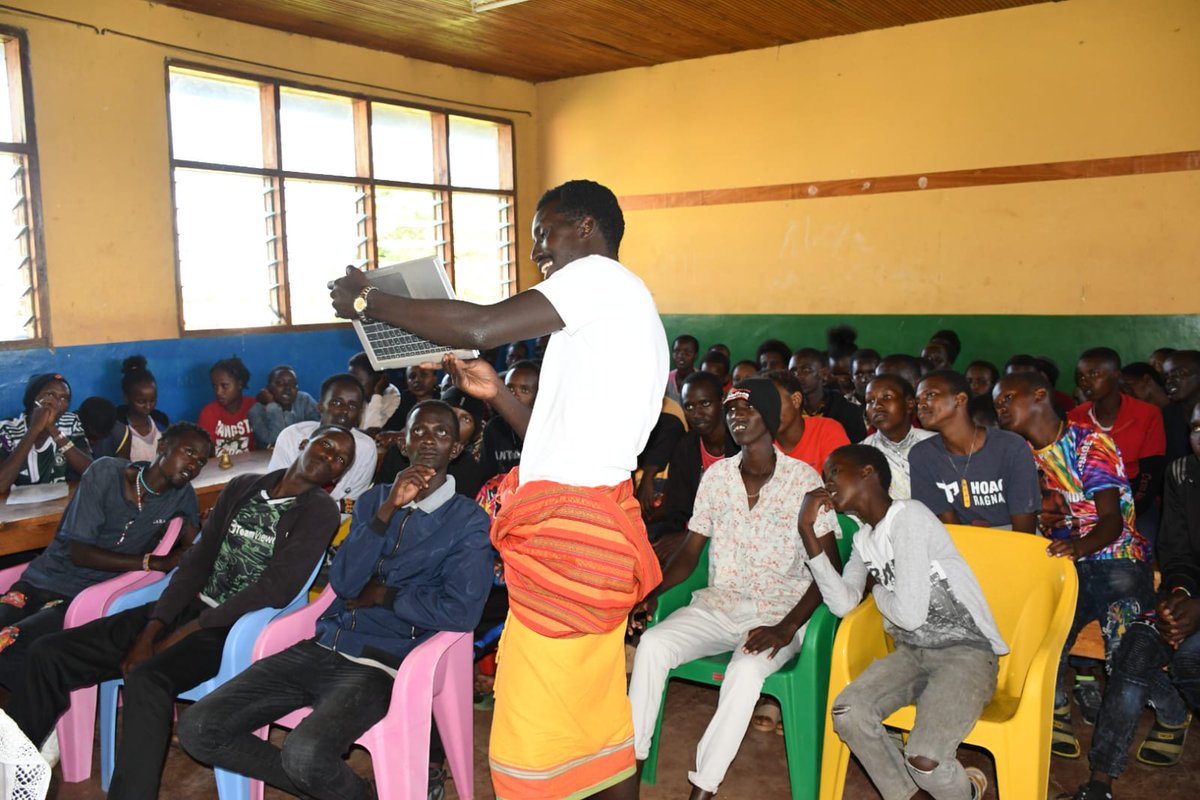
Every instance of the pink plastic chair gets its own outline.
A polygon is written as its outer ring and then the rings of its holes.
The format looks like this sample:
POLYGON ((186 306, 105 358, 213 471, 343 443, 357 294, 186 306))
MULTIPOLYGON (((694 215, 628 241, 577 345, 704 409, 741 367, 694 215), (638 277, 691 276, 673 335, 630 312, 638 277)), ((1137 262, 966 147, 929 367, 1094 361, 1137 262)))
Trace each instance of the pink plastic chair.
MULTIPOLYGON (((431 712, 436 719, 459 798, 473 799, 473 728, 472 685, 473 645, 471 632, 440 632, 418 646, 403 660, 395 680, 389 713, 356 741, 371 754, 380 800, 426 800, 428 788, 428 765, 431 712)), ((318 598, 307 606, 270 623, 256 641, 253 658, 255 662, 315 635, 315 622, 334 600, 333 589, 327 585, 318 598)), ((311 712, 306 707, 275 721, 277 725, 293 728, 311 712)), ((263 783, 256 780, 251 781, 250 800, 263 800, 263 783)), ((265 739, 269 730, 265 727, 255 733, 265 739)))
MULTIPOLYGON (((82 782, 90 778, 96 725, 97 687, 93 685, 71 692, 71 704, 56 726, 60 749, 63 780, 70 783, 82 782)), ((125 573, 86 589, 71 601, 64 623, 64 628, 76 627, 103 617, 114 600, 126 592, 160 580, 165 574, 157 571, 135 571, 125 573)), ((171 521, 153 554, 161 556, 170 552, 182 528, 184 519, 178 516, 171 521)))

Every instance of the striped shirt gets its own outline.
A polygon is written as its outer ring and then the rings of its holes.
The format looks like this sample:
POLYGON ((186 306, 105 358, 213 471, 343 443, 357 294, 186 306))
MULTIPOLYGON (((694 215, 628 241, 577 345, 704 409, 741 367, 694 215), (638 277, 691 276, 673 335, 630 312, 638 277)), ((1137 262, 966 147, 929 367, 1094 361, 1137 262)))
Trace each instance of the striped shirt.
MULTIPOLYGON (((64 454, 60 453, 52 437, 48 437, 40 448, 35 444, 29 453, 26 463, 17 476, 14 485, 25 485, 61 482, 68 478, 68 468, 64 454)), ((15 418, 0 421, 0 459, 7 458, 17 447, 28 431, 26 416, 23 412, 15 418)), ((61 433, 85 451, 90 450, 80 420, 74 412, 64 412, 55 423, 61 433)))

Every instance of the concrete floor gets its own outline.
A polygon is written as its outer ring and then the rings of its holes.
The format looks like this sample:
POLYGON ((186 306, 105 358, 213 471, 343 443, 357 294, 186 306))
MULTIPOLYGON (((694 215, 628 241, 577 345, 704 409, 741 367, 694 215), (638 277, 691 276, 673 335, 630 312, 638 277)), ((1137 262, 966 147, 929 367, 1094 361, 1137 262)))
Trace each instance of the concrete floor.
MULTIPOLYGON (((687 800, 689 789, 685 775, 691 764, 695 746, 716 705, 716 689, 673 681, 667 699, 665 723, 671 733, 662 750, 658 785, 642 787, 643 800, 687 800)), ((733 800, 775 800, 789 797, 782 736, 750 730, 721 790, 721 796, 733 800)), ((1191 742, 1180 765, 1165 770, 1134 763, 1116 786, 1116 797, 1125 800, 1193 800, 1200 795, 1200 743, 1191 742)), ((211 770, 198 764, 174 745, 169 754, 161 796, 166 800, 216 800, 211 770)), ((491 712, 476 711, 475 799, 486 800, 493 798, 487 770, 486 750, 491 712)), ((1048 799, 1072 790, 1087 777, 1086 758, 1075 761, 1052 759, 1048 799)), ((97 800, 103 797, 95 769, 92 780, 78 784, 63 784, 58 769, 49 797, 59 800, 97 800)), ((873 800, 879 796, 856 763, 851 766, 844 795, 847 800, 873 800)), ((992 760, 986 752, 963 747, 959 755, 965 764, 979 766, 992 778, 992 760)), ((370 758, 357 747, 350 755, 350 764, 361 774, 370 775, 370 758)), ((1086 753, 1092 730, 1078 722, 1078 730, 1086 753)), ((268 789, 267 800, 280 800, 288 795, 268 789)), ((1150 725, 1150 714, 1145 714, 1137 742, 1150 725)), ((447 798, 459 798, 452 783, 447 784, 447 798)), ((998 797, 993 786, 987 792, 989 800, 998 797)), ((1003 800, 1038 800, 1042 798, 1007 798, 1003 800)), ((283 732, 275 731, 272 738, 281 740, 283 732)), ((1192 738, 1200 737, 1193 729, 1192 738)))

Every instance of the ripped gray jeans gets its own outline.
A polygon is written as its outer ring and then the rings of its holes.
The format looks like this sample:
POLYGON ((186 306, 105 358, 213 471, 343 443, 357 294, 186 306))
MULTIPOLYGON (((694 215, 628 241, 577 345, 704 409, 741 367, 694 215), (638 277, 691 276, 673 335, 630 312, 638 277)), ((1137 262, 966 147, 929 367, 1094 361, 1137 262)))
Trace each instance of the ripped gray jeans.
POLYGON ((899 645, 893 653, 874 662, 838 695, 832 708, 833 728, 858 758, 885 800, 908 800, 921 788, 937 800, 970 800, 970 784, 956 756, 957 749, 995 693, 998 658, 992 651, 964 645, 937 649, 899 645), (884 728, 881 721, 899 708, 915 703, 916 719, 903 753, 884 728))

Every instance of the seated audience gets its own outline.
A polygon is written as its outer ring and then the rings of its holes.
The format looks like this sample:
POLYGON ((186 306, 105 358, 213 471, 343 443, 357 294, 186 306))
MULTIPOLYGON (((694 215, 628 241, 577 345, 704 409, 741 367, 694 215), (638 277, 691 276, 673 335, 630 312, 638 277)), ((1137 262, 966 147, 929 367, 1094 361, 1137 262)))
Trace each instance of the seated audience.
POLYGON ((1074 795, 1074 800, 1112 800, 1114 781, 1123 774, 1141 712, 1153 697, 1155 722, 1137 753, 1138 761, 1153 766, 1171 766, 1179 762, 1192 716, 1188 709, 1200 708, 1200 406, 1190 419, 1190 442, 1193 453, 1170 463, 1166 475, 1163 518, 1156 543, 1162 577, 1157 604, 1129 627, 1113 655, 1112 668, 1089 753, 1091 777, 1074 795))
POLYGON ((852 405, 856 402, 852 368, 854 355, 857 350, 857 331, 848 325, 840 325, 831 328, 826 332, 827 342, 826 361, 824 365, 824 377, 829 389, 835 390, 852 405))
POLYGON ((728 431, 722 404, 724 392, 718 377, 702 371, 688 376, 683 385, 683 412, 686 417, 688 429, 675 446, 670 459, 661 512, 649 528, 652 542, 662 535, 686 531, 688 521, 691 517, 696 494, 703 473, 714 464, 737 453, 738 448, 728 431))
MULTIPOLYGON (((454 492, 474 500, 488 478, 477 458, 475 448, 480 440, 481 418, 485 405, 483 401, 470 397, 452 385, 442 393, 441 401, 450 406, 456 418, 459 438, 459 446, 448 466, 448 473, 454 480, 454 492)), ((375 485, 390 484, 413 463, 407 448, 407 436, 389 447, 375 474, 375 485)))
POLYGON ((329 377, 322 383, 319 402, 316 407, 320 415, 319 421, 303 421, 292 424, 278 434, 268 467, 268 471, 284 469, 295 461, 315 432, 331 427, 339 428, 352 432, 355 442, 355 452, 353 460, 329 491, 332 500, 341 502, 344 498, 354 502, 371 484, 376 470, 377 455, 374 440, 358 428, 363 407, 364 394, 361 385, 352 374, 342 373, 329 377))
POLYGON ((179 741, 198 760, 266 782, 292 795, 327 799, 370 797, 374 790, 348 766, 342 755, 365 732, 388 714, 396 671, 408 654, 438 631, 471 631, 479 620, 493 578, 487 513, 457 491, 446 467, 461 447, 456 415, 446 404, 432 399, 416 405, 405 427, 406 451, 413 454, 413 464, 400 473, 393 484, 374 487, 355 504, 350 534, 337 551, 328 577, 336 598, 317 623, 315 636, 260 661, 187 710, 179 720, 179 741), (314 711, 277 746, 261 741, 254 731, 306 705, 314 711))
POLYGON ((391 384, 389 377, 385 371, 376 371, 366 353, 360 351, 348 361, 348 372, 359 381, 367 401, 361 416, 360 429, 372 437, 380 431, 396 411, 400 403, 401 397, 399 389, 391 384))
POLYGON ((916 388, 922 377, 921 365, 918 359, 906 354, 896 353, 883 358, 878 364, 875 370, 875 375, 898 374, 916 388))
POLYGON ((969 388, 960 373, 947 370, 932 372, 917 387, 917 414, 923 426, 940 434, 914 445, 909 454, 912 497, 926 505, 944 524, 962 524, 1006 528, 1030 533, 1034 531, 1041 498, 1036 465, 1024 440, 1012 432, 982 428, 972 421, 968 409, 969 388))
POLYGON ((734 384, 750 379, 758 375, 758 367, 755 362, 748 360, 743 360, 736 363, 731 370, 730 379, 734 384))
POLYGON ((1053 390, 1053 401, 1063 418, 1076 404, 1074 398, 1056 388, 1060 372, 1056 364, 1049 358, 1042 356, 1034 356, 1026 354, 1018 354, 1009 358, 1005 365, 1004 375, 1019 373, 1037 372, 1047 379, 1053 390))
POLYGON ((117 407, 107 398, 95 396, 85 399, 79 406, 77 413, 94 460, 103 457, 117 457, 129 459, 131 439, 128 426, 117 419, 117 407))
POLYGON ((807 417, 803 415, 802 408, 804 395, 795 376, 789 372, 778 370, 765 373, 762 377, 771 380, 776 386, 781 397, 781 419, 775 445, 789 457, 802 461, 816 469, 833 450, 849 442, 844 430, 837 421, 828 417, 807 417))
POLYGON ((984 396, 991 398, 993 389, 999 378, 999 370, 992 362, 984 360, 977 360, 970 363, 964 374, 973 398, 984 396))
POLYGON ((1135 528, 1133 500, 1119 452, 1109 436, 1095 428, 1071 422, 1064 424, 1053 406, 1051 385, 1041 373, 1027 372, 1002 377, 995 390, 996 407, 1001 426, 1026 438, 1038 465, 1041 484, 1041 510, 1038 516, 1038 531, 1051 542, 1046 551, 1053 556, 1073 559, 1080 580, 1073 624, 1062 653, 1056 690, 1051 753, 1071 759, 1080 756, 1080 745, 1073 732, 1067 669, 1068 653, 1081 629, 1090 622, 1098 621, 1105 646, 1105 660, 1110 666, 1116 645, 1129 625, 1151 606, 1150 546, 1135 528))
POLYGON ((840 388, 827 384, 828 370, 824 356, 813 348, 804 348, 793 354, 788 365, 789 370, 796 379, 805 399, 801 410, 805 417, 824 417, 835 420, 839 423, 852 443, 860 441, 866 436, 866 426, 863 420, 863 410, 861 406, 846 400, 840 388))
POLYGON ((949 329, 942 329, 932 334, 929 341, 922 350, 921 357, 927 359, 931 362, 933 369, 951 369, 961 350, 961 341, 956 332, 949 329))
POLYGON ((280 432, 298 422, 318 420, 321 415, 317 401, 306 392, 299 390, 296 372, 291 366, 279 365, 269 372, 267 384, 257 395, 257 402, 250 408, 249 417, 255 436, 257 449, 265 449, 274 447, 280 432))
POLYGON ((56 373, 34 375, 28 382, 23 397, 23 412, 16 417, 0 421, 0 495, 7 494, 13 485, 46 484, 78 479, 91 463, 88 441, 77 415, 69 411, 71 392, 67 379, 56 373))
POLYGON ((1167 371, 1165 365, 1166 359, 1176 352, 1176 348, 1168 347, 1160 347, 1151 352, 1147 360, 1156 371, 1165 378, 1167 371))
MULTIPOLYGON (((496 413, 483 427, 483 438, 479 459, 484 480, 509 471, 519 463, 524 441, 504 418, 496 413)), ((504 378, 505 387, 526 407, 532 409, 537 398, 541 368, 535 363, 527 361, 515 365, 504 378)))
POLYGON ((387 431, 402 431, 407 422, 408 416, 417 403, 430 399, 438 399, 439 389, 437 370, 420 365, 413 365, 405 369, 406 387, 400 394, 400 400, 395 411, 382 428, 387 431))
POLYGON ((1157 520, 1165 462, 1165 437, 1161 412, 1158 408, 1121 393, 1119 386, 1120 358, 1116 351, 1105 347, 1088 349, 1081 355, 1074 376, 1085 401, 1069 412, 1068 418, 1071 423, 1091 426, 1109 435, 1118 449, 1124 465, 1125 475, 1131 487, 1140 530, 1145 534, 1148 529, 1141 524, 1143 520, 1157 520))
POLYGON ((706 353, 700 363, 700 370, 713 374, 721 381, 723 393, 727 391, 732 386, 731 378, 731 367, 729 357, 722 352, 714 349, 706 353))
POLYGON ((243 614, 262 608, 285 606, 300 592, 340 523, 337 505, 321 487, 335 482, 354 458, 355 441, 347 431, 330 427, 314 435, 299 457, 287 470, 235 477, 222 492, 206 520, 197 543, 187 553, 157 601, 38 639, 28 653, 24 684, 12 695, 7 712, 31 741, 40 747, 69 703, 71 690, 124 676, 124 700, 119 748, 108 794, 109 800, 144 800, 158 796, 162 769, 168 749, 176 696, 218 673, 225 640, 232 626, 243 614))
POLYGON ((1188 423, 1194 409, 1200 402, 1200 350, 1175 350, 1164 361, 1165 387, 1170 403, 1163 411, 1164 426, 1166 438, 1166 456, 1169 462, 1188 454, 1188 423))
MULTIPOLYGON (((714 797, 739 748, 766 678, 788 662, 800 649, 806 622, 822 600, 808 573, 795 530, 795 521, 804 493, 820 485, 820 479, 811 466, 780 456, 771 444, 780 423, 781 397, 770 380, 755 379, 736 385, 725 400, 725 418, 741 453, 714 464, 701 480, 685 543, 667 565, 661 584, 631 610, 630 626, 644 627, 646 615, 653 613, 661 593, 687 578, 694 571, 705 545, 709 543, 709 585, 695 592, 692 601, 643 634, 635 655, 629 690, 634 722, 634 750, 639 761, 648 756, 669 670, 691 659, 732 650, 714 715, 698 745, 695 770, 688 773, 693 800, 714 797)), ((834 514, 825 513, 818 524, 823 533, 839 530, 834 514)), ((828 536, 824 546, 836 557, 835 536, 828 536)))
POLYGON ((644 447, 637 457, 637 467, 633 476, 635 487, 634 492, 640 506, 643 520, 648 523, 655 519, 660 511, 665 487, 667 466, 672 452, 686 430, 685 416, 680 405, 669 397, 664 396, 660 413, 644 447))
POLYGON ((876 369, 881 359, 879 352, 873 349, 866 348, 855 351, 852 360, 852 374, 855 390, 855 396, 859 403, 865 403, 865 394, 867 386, 875 375, 876 369))
POLYGON ((889 493, 893 499, 911 499, 908 453, 916 443, 937 435, 933 431, 916 428, 911 424, 916 405, 915 389, 898 375, 890 374, 876 377, 867 387, 865 410, 867 421, 875 428, 875 432, 866 437, 862 443, 874 447, 882 452, 888 461, 891 473, 889 493))
POLYGON ((889 497, 890 469, 887 460, 874 448, 850 445, 835 452, 824 467, 825 486, 809 492, 802 505, 799 527, 811 571, 829 609, 841 618, 856 608, 869 588, 895 650, 873 662, 836 696, 831 707, 833 729, 857 757, 878 791, 886 798, 924 797, 981 800, 988 783, 980 769, 963 767, 954 754, 993 697, 997 682, 999 657, 1008 652, 978 582, 942 524, 920 502, 889 497), (828 545, 816 529, 821 515, 833 510, 854 515, 864 523, 855 536, 851 556, 840 576, 828 556, 828 545), (911 703, 917 706, 916 722, 900 749, 881 722, 894 711, 911 703))
POLYGON ((210 370, 210 379, 215 399, 201 410, 197 423, 208 432, 214 443, 214 454, 227 453, 231 455, 249 452, 255 448, 255 438, 249 417, 249 410, 255 403, 255 398, 242 394, 250 379, 250 373, 240 358, 233 357, 216 362, 210 370))
POLYGON ((206 432, 186 421, 170 427, 160 441, 154 460, 150 463, 113 458, 98 458, 85 472, 60 521, 53 540, 0 599, 0 684, 12 691, 20 687, 25 657, 32 644, 44 635, 61 631, 69 604, 82 590, 128 571, 142 570, 171 571, 190 545, 199 524, 196 494, 190 484, 210 456, 211 442, 206 432), (185 529, 169 556, 157 556, 151 554, 172 518, 181 516, 185 518, 185 529))
POLYGON ((128 426, 130 438, 130 460, 135 461, 151 461, 157 452, 157 446, 162 434, 170 423, 166 414, 157 409, 157 384, 154 376, 149 370, 144 356, 136 355, 126 358, 122 364, 121 389, 125 403, 117 407, 117 419, 128 426))
POLYGON ((780 369, 786 369, 792 353, 791 349, 782 341, 778 339, 768 339, 761 342, 756 351, 756 361, 759 372, 763 372, 780 369))
POLYGON ((1122 366, 1120 384, 1122 392, 1135 398, 1152 404, 1163 410, 1170 402, 1165 389, 1165 378, 1147 362, 1134 362, 1122 366))
POLYGON ((698 339, 688 334, 684 334, 677 337, 672 343, 671 360, 674 368, 668 373, 666 388, 666 395, 676 402, 680 402, 680 394, 683 380, 695 370, 695 365, 699 347, 698 339))

